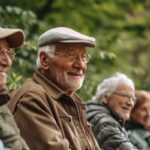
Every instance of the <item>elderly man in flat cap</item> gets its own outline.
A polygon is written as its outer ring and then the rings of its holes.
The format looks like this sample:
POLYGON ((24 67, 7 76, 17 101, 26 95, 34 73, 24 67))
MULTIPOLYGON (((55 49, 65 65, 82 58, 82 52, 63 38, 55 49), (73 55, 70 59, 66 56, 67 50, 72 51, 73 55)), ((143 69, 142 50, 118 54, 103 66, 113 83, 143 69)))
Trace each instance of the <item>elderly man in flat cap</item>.
POLYGON ((0 150, 6 149, 17 150, 27 150, 29 149, 25 142, 24 141, 20 136, 20 135, 19 131, 11 113, 6 105, 6 104, 10 98, 9 93, 6 86, 7 76, 7 70, 11 65, 15 54, 12 48, 16 48, 21 46, 23 44, 24 40, 24 35, 23 31, 19 29, 3 28, 0 27, 0 141, 1 139, 0 146, 0 150))
POLYGON ((9 104, 9 107, 12 112, 24 138, 31 149, 32 150, 98 150, 99 147, 92 133, 89 125, 86 119, 85 105, 79 97, 74 93, 82 86, 89 59, 86 49, 86 47, 95 47, 95 39, 79 33, 71 29, 63 27, 59 27, 57 28, 51 29, 46 32, 40 36, 39 41, 39 47, 37 63, 37 71, 32 78, 27 80, 23 86, 17 91, 12 99, 9 104))

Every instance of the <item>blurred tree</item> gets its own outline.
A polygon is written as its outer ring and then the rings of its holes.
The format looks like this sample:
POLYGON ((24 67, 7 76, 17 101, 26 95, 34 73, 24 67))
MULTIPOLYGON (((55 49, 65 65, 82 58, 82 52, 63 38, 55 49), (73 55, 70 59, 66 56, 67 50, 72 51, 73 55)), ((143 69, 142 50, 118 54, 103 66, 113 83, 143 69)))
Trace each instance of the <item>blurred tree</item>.
MULTIPOLYGON (((31 0, 22 1, 6 0, 0 0, 0 10, 1 26, 14 26, 22 28, 26 34, 26 43, 22 48, 17 51, 17 57, 11 71, 16 73, 16 77, 22 75, 22 82, 27 77, 31 75, 35 69, 35 61, 37 53, 37 40, 39 35, 43 32, 51 28, 58 26, 64 26, 69 27, 88 35, 96 37, 97 41, 97 45, 95 49, 89 50, 92 58, 88 66, 88 69, 85 81, 83 87, 78 92, 85 100, 90 99, 95 92, 95 89, 97 85, 101 80, 115 72, 120 71, 125 73, 133 79, 137 88, 142 88, 150 90, 150 75, 149 64, 150 42, 150 4, 149 0, 128 0, 124 1, 118 0, 113 1, 111 0, 56 0, 31 0)), ((17 81, 17 85, 19 85, 18 80, 17 81)))

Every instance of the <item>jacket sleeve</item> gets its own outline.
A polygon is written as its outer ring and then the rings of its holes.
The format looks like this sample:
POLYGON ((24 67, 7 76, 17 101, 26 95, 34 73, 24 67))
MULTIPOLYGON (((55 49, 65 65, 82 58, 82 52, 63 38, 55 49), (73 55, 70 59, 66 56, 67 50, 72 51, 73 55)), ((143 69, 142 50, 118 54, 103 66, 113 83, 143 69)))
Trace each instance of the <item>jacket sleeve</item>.
POLYGON ((3 142, 4 146, 13 150, 29 150, 29 149, 22 137, 20 135, 19 131, 15 122, 12 115, 7 107, 7 106, 4 105, 0 107, 0 138, 3 142))
POLYGON ((69 144, 68 140, 63 137, 61 132, 55 120, 52 112, 44 101, 44 97, 40 97, 42 96, 37 93, 29 92, 25 94, 24 94, 20 100, 19 99, 18 107, 15 112, 14 115, 16 121, 22 133, 21 133, 24 138, 31 149, 38 150, 69 150, 69 144), (29 133, 32 132, 32 134, 29 133))
POLYGON ((95 132, 96 137, 98 141, 99 145, 101 145, 102 149, 107 150, 108 148, 112 148, 112 150, 128 150, 126 149, 134 150, 138 150, 134 146, 130 141, 126 135, 119 127, 117 124, 110 122, 106 122, 101 124, 100 125, 97 130, 96 128, 97 132, 96 134, 95 132))

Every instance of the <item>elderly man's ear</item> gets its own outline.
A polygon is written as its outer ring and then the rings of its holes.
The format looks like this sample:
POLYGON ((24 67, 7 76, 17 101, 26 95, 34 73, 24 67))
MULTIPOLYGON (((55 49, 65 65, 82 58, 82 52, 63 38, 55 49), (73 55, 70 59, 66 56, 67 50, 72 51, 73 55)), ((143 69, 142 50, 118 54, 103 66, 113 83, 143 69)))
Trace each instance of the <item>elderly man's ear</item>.
POLYGON ((102 103, 104 104, 108 104, 108 97, 105 95, 103 98, 102 103))
POLYGON ((41 65, 44 70, 48 70, 49 68, 49 64, 48 63, 49 59, 48 55, 44 52, 41 52, 40 55, 40 61, 41 65))

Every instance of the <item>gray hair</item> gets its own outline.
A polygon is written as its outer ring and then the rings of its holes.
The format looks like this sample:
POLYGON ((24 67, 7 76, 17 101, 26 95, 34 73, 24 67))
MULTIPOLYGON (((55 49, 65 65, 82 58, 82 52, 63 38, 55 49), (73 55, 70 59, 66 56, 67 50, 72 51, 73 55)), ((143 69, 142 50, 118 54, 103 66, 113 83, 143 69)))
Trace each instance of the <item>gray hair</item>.
POLYGON ((97 89, 96 94, 93 98, 94 101, 98 101, 98 102, 102 103, 104 98, 105 98, 106 95, 108 98, 112 96, 113 93, 116 89, 120 83, 124 82, 134 90, 135 88, 134 89, 134 84, 132 80, 128 78, 125 74, 121 73, 117 73, 112 76, 108 78, 103 80, 98 86, 97 89))
POLYGON ((36 64, 37 68, 41 68, 40 55, 41 52, 43 52, 47 53, 50 57, 54 56, 55 46, 56 45, 48 45, 44 46, 41 46, 38 51, 38 57, 36 61, 36 64))

